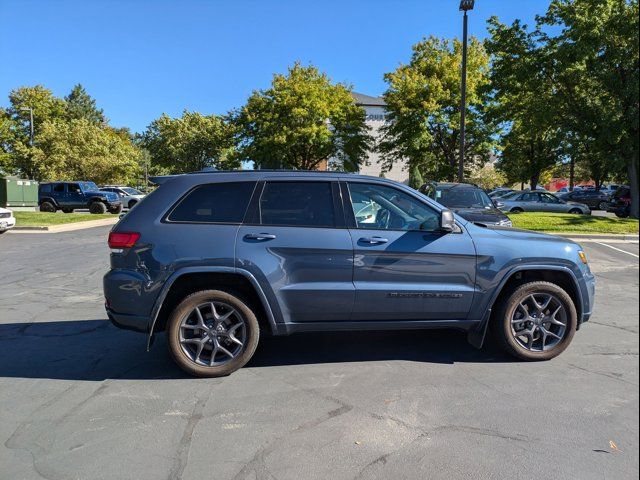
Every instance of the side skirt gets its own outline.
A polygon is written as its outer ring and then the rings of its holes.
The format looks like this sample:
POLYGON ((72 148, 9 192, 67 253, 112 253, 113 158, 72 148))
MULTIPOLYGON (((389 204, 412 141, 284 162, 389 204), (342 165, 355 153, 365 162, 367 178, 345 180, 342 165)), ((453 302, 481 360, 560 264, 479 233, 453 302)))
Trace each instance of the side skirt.
POLYGON ((478 327, 482 324, 482 320, 408 320, 404 321, 365 321, 351 322, 347 321, 343 322, 311 322, 299 323, 277 324, 275 334, 278 335, 286 335, 299 332, 320 332, 343 331, 370 331, 426 329, 456 329, 466 331, 470 331, 478 327))

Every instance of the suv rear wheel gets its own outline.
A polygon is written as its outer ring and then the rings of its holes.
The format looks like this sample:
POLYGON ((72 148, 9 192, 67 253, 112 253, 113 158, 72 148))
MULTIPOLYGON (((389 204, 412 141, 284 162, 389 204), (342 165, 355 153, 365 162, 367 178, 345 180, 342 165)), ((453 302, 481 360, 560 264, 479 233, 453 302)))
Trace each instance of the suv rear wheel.
POLYGON ((539 281, 525 284, 515 289, 499 308, 494 319, 494 329, 498 341, 507 352, 516 357, 523 360, 548 360, 562 353, 570 343, 577 328, 577 311, 571 298, 562 288, 552 283, 539 281))
POLYGON ((40 211, 45 212, 53 213, 56 212, 56 208, 54 204, 52 202, 48 201, 43 201, 40 206, 40 211))
POLYGON ((174 359, 183 370, 192 375, 203 377, 216 377, 229 375, 246 364, 254 354, 259 338, 259 326, 255 315, 244 300, 227 292, 215 290, 206 290, 189 295, 175 308, 168 321, 167 334, 170 351, 174 359))
POLYGON ((107 209, 107 207, 102 203, 98 201, 95 201, 90 204, 89 209, 90 213, 95 214, 102 214, 106 213, 107 209))

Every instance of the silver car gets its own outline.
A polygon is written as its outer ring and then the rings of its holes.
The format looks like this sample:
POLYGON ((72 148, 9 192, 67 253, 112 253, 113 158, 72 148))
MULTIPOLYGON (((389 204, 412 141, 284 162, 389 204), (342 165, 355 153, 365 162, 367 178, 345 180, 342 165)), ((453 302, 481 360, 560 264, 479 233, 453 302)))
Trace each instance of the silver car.
POLYGON ((145 197, 145 194, 134 188, 125 186, 113 185, 106 185, 100 188, 101 191, 106 191, 116 193, 120 198, 124 208, 130 209, 145 197))
POLYGON ((548 212, 578 214, 591 215, 591 210, 587 205, 570 201, 565 201, 552 194, 546 192, 532 191, 515 192, 505 197, 500 198, 501 205, 500 209, 506 212, 514 213, 527 212, 548 212))

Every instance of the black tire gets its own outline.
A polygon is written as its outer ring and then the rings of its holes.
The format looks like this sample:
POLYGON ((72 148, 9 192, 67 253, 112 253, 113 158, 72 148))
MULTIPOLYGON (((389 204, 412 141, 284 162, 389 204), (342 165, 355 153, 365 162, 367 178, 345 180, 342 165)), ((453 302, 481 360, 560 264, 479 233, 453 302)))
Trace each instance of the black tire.
POLYGON ((517 213, 522 213, 525 211, 521 208, 519 207, 515 207, 510 210, 510 213, 519 214, 517 213))
POLYGON ((128 204, 128 208, 131 209, 138 203, 137 200, 131 200, 128 204))
POLYGON ((71 213, 75 210, 67 208, 62 208, 62 212, 67 214, 71 213))
POLYGON ((578 208, 574 208, 570 210, 567 212, 570 214, 583 214, 582 210, 581 210, 578 208))
POLYGON ((56 207, 52 202, 48 201, 43 201, 40 206, 40 210, 41 212, 54 213, 56 212, 56 207))
POLYGON ((628 218, 629 216, 630 215, 626 212, 622 212, 618 211, 616 212, 615 213, 616 217, 621 218, 628 218))
POLYGON ((6 230, 0 230, 0 235, 5 233, 9 230, 8 229, 6 230))
MULTIPOLYGON (((246 302, 239 297, 224 291, 214 290, 207 290, 194 293, 185 298, 174 310, 169 317, 167 325, 167 338, 171 355, 181 369, 191 375, 201 377, 215 377, 226 376, 241 368, 251 359, 258 344, 260 333, 260 329, 256 316, 246 302), (209 350, 205 351, 201 348, 195 359, 190 356, 194 353, 189 348, 181 343, 181 325, 194 313, 196 308, 202 308, 211 302, 230 307, 235 313, 233 319, 243 323, 244 341, 232 358, 225 354, 222 360, 227 360, 218 365, 210 366, 206 365, 206 355, 209 355, 209 362, 214 347, 210 344, 227 341, 228 337, 218 337, 218 328, 214 326, 215 340, 201 333, 193 334, 196 341, 193 345, 197 345, 200 338, 209 350), (205 357, 201 359, 200 352, 204 353, 205 357), (210 339, 204 343, 205 338, 210 339)), ((203 314, 205 323, 213 319, 206 312, 203 314)), ((192 332, 191 328, 187 332, 192 332)))
POLYGON ((119 214, 122 212, 123 208, 123 206, 122 205, 118 205, 120 206, 110 209, 109 208, 109 212, 113 214, 119 214))
MULTIPOLYGON (((498 344, 509 354, 521 360, 532 361, 550 360, 564 351, 570 344, 577 328, 577 312, 573 301, 566 291, 557 285, 549 282, 537 281, 519 286, 499 305, 492 319, 492 330, 498 344), (556 344, 545 350, 529 349, 520 343, 522 336, 518 337, 515 332, 516 327, 512 327, 512 320, 520 304, 532 295, 551 296, 555 299, 553 306, 562 305, 565 324, 562 334, 556 329, 556 344)), ((532 348, 536 346, 533 334, 530 338, 532 348)), ((544 328, 551 330, 553 326, 543 324, 544 328)), ((547 318, 547 319, 550 312, 546 312, 547 318)))
POLYGON ((102 203, 97 201, 95 201, 90 204, 89 209, 89 210, 91 214, 105 214, 107 210, 107 206, 102 203))

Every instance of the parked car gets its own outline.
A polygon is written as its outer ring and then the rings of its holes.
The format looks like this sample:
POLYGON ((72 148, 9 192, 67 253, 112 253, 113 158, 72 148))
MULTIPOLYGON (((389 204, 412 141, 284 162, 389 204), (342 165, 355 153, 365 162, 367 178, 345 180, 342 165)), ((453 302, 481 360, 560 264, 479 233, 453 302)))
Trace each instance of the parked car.
POLYGON ((434 182, 423 185, 419 190, 424 194, 451 210, 465 219, 473 222, 477 222, 489 225, 495 225, 511 227, 513 222, 497 207, 498 203, 493 200, 480 188, 472 184, 456 183, 438 183, 434 182))
POLYGON ((406 185, 380 178, 327 172, 278 172, 258 171, 197 173, 155 179, 160 186, 116 224, 109 235, 111 267, 103 281, 107 315, 116 326, 147 333, 149 347, 159 331, 165 331, 172 357, 185 371, 198 376, 225 376, 247 364, 263 334, 287 335, 295 332, 451 328, 466 331, 471 344, 481 348, 488 324, 505 351, 523 360, 547 360, 567 349, 577 328, 591 317, 594 297, 594 279, 581 246, 564 238, 520 230, 473 224, 406 185), (367 203, 376 216, 356 214, 367 203))
POLYGON ((625 218, 629 217, 630 213, 631 199, 630 188, 625 186, 619 188, 612 196, 606 211, 614 213, 617 217, 621 218, 625 218))
POLYGON ((141 200, 145 197, 145 194, 134 188, 126 186, 107 185, 100 188, 101 191, 104 191, 116 193, 119 197, 124 207, 131 209, 141 200))
POLYGON ((511 193, 515 190, 507 188, 506 188, 499 188, 494 190, 488 194, 490 198, 498 198, 511 193))
POLYGON ((591 211, 587 205, 571 201, 565 201, 552 194, 545 192, 529 191, 523 192, 516 192, 506 197, 500 199, 502 204, 501 209, 506 212, 516 213, 527 212, 549 212, 579 214, 585 214, 590 215, 591 211))
POLYGON ((560 196, 561 199, 565 201, 571 201, 584 204, 588 206, 592 209, 605 210, 607 209, 611 198, 609 194, 601 191, 597 191, 595 190, 577 190, 560 196))
POLYGON ((77 181, 72 182, 56 182, 40 183, 38 193, 39 198, 38 203, 42 212, 54 212, 61 209, 64 213, 71 213, 76 209, 84 209, 88 208, 91 213, 96 214, 103 214, 107 212, 118 214, 122 211, 122 203, 116 193, 100 191, 95 182, 77 181))
POLYGON ((578 191, 582 190, 582 188, 578 186, 574 186, 573 190, 569 187, 563 187, 555 192, 556 195, 560 195, 566 193, 575 192, 573 191, 578 191))
POLYGON ((0 207, 0 234, 4 233, 15 226, 16 220, 11 210, 0 207))

